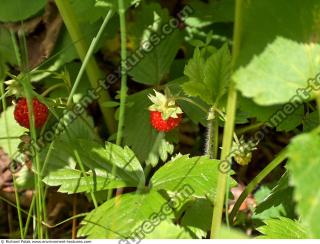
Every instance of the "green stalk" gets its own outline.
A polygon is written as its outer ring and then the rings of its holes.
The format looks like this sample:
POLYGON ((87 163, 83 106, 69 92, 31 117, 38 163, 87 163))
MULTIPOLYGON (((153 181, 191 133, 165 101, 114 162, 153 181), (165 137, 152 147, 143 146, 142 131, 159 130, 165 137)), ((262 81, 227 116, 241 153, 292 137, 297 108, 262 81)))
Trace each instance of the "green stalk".
MULTIPOLYGON (((28 69, 28 52, 27 48, 26 39, 24 33, 20 33, 19 38, 20 47, 22 60, 21 67, 22 77, 20 81, 24 91, 27 102, 27 107, 30 115, 29 117, 30 131, 32 140, 36 142, 37 136, 35 125, 35 121, 32 101, 33 97, 33 91, 31 83, 31 78, 30 73, 28 69)), ((35 164, 34 163, 35 183, 36 205, 36 215, 40 223, 42 222, 43 218, 43 213, 45 202, 43 198, 43 186, 41 176, 39 173, 40 166, 40 162, 39 155, 37 151, 35 151, 35 155, 32 160, 35 164)), ((37 226, 37 237, 43 240, 43 229, 41 224, 37 226)))
MULTIPOLYGON (((230 163, 230 156, 229 158, 232 142, 234 125, 236 105, 237 94, 234 85, 232 84, 229 89, 227 108, 226 122, 225 126, 222 146, 222 150, 220 159, 221 161, 226 160, 230 163)), ((214 201, 214 207, 212 221, 210 239, 215 238, 220 231, 222 214, 223 210, 225 193, 226 189, 227 173, 219 171, 218 175, 218 179, 216 191, 216 195, 214 201)))
MULTIPOLYGON (((82 36, 80 27, 70 3, 69 0, 55 0, 56 4, 62 17, 70 35, 72 40, 75 44, 75 47, 81 60, 84 62, 88 50, 87 45, 83 39, 82 36)), ((103 115, 103 117, 110 134, 116 131, 116 125, 114 119, 114 113, 113 109, 104 107, 102 104, 110 100, 110 96, 106 90, 105 92, 101 92, 100 97, 98 100, 99 105, 103 115)), ((95 88, 99 86, 99 81, 103 76, 96 62, 92 56, 86 62, 86 71, 90 82, 92 87, 95 88)), ((105 22, 109 21, 108 20, 108 16, 109 12, 106 17, 105 22)))
MULTIPOLYGON (((81 171, 88 185, 90 185, 89 179, 85 171, 85 169, 83 165, 82 161, 77 150, 75 148, 74 153, 74 154, 78 164, 79 164, 81 171)), ((92 185, 91 187, 90 194, 94 204, 94 207, 97 208, 98 206, 98 204, 94 194, 94 189, 92 185)))
POLYGON ((27 220, 25 226, 24 233, 24 237, 28 236, 27 235, 30 222, 32 216, 32 212, 34 207, 35 201, 35 197, 32 197, 32 201, 31 202, 29 211, 27 215, 27 220))
POLYGON ((113 11, 111 10, 109 10, 97 34, 93 39, 85 56, 83 60, 82 64, 78 73, 75 81, 68 98, 67 101, 67 106, 69 106, 71 104, 72 100, 77 88, 78 88, 80 81, 89 62, 96 46, 103 33, 104 30, 107 24, 113 15, 113 11))
POLYGON ((121 44, 121 80, 120 101, 120 105, 119 118, 117 135, 116 142, 117 145, 121 145, 123 131, 123 127, 125 118, 125 109, 126 105, 127 89, 127 72, 126 61, 127 57, 126 42, 126 24, 125 13, 124 2, 123 0, 119 0, 119 16, 120 22, 121 44))
MULTIPOLYGON (((20 236, 23 240, 25 237, 23 231, 23 223, 21 213, 21 209, 20 202, 17 185, 16 181, 16 177, 13 173, 12 175, 13 183, 15 190, 15 198, 17 206, 17 210, 18 218, 20 232, 20 236)), ((9 127, 7 118, 6 113, 4 113, 5 127, 6 132, 8 133, 9 131, 9 127)), ((2 107, 3 111, 6 111, 7 108, 6 103, 5 96, 2 96, 2 107)), ((7 137, 8 148, 9 150, 9 155, 12 155, 12 151, 10 141, 11 137, 7 137)), ((1 82, 1 94, 4 94, 4 84, 5 83, 1 82)))
POLYGON ((286 149, 285 149, 279 153, 259 174, 247 185, 246 189, 242 192, 240 196, 237 200, 230 214, 229 219, 230 222, 234 222, 233 221, 241 205, 246 198, 267 175, 272 171, 281 163, 287 158, 288 154, 286 149))
POLYGON ((218 143, 219 135, 219 129, 218 118, 216 117, 209 121, 208 130, 208 138, 207 147, 206 151, 210 158, 213 159, 217 159, 218 155, 219 141, 218 143))
MULTIPOLYGON (((226 122, 224 130, 222 147, 221 158, 220 156, 221 161, 227 160, 231 165, 230 158, 230 154, 233 138, 234 125, 236 108, 237 96, 237 92, 234 83, 232 82, 229 87, 227 107, 226 122)), ((216 196, 214 200, 214 205, 212 221, 211 229, 210 238, 216 238, 219 232, 220 232, 224 202, 224 198, 226 193, 226 184, 228 175, 224 172, 219 171, 216 192, 216 196)), ((240 49, 241 31, 242 9, 243 4, 243 0, 236 0, 235 19, 234 36, 232 55, 232 68, 235 69, 236 61, 239 54, 240 49)))
MULTIPOLYGON (((119 14, 120 25, 121 47, 121 80, 120 99, 119 118, 118 125, 118 129, 116 139, 116 144, 119 145, 122 143, 123 129, 125 117, 126 97, 127 97, 127 72, 126 61, 127 57, 126 42, 126 26, 125 11, 124 4, 123 0, 119 0, 118 4, 119 6, 119 10, 118 8, 119 14)), ((109 189, 107 199, 109 200, 112 196, 112 189, 109 189)), ((112 175, 116 175, 116 169, 115 165, 113 165, 112 170, 112 175)))

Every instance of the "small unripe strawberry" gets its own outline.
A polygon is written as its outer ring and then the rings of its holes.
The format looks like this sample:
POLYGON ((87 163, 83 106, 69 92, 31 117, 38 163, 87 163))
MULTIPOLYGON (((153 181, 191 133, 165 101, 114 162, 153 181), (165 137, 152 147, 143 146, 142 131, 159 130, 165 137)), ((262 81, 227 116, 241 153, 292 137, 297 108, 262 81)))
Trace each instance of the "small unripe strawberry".
MULTIPOLYGON (((23 97, 19 98, 15 107, 14 113, 14 117, 17 122, 23 127, 27 128, 28 129, 30 128, 29 119, 29 114, 28 110, 27 99, 23 97)), ((33 98, 32 100, 34 116, 35 120, 35 127, 37 128, 41 128, 45 123, 48 117, 48 109, 46 105, 40 102, 37 98, 33 98)))
POLYGON ((174 97, 171 95, 169 90, 166 90, 164 94, 155 91, 155 95, 148 95, 149 99, 154 103, 149 107, 150 115, 150 120, 151 124, 154 128, 160 132, 167 132, 177 127, 181 122, 183 113, 180 107, 176 103, 174 97))
POLYGON ((235 161, 240 165, 245 166, 243 165, 247 165, 251 162, 252 158, 252 152, 257 149, 256 147, 258 143, 259 142, 254 142, 250 140, 247 142, 245 141, 243 137, 239 138, 241 139, 233 143, 232 149, 232 153, 235 161))
POLYGON ((179 114, 177 118, 170 117, 166 120, 163 119, 162 116, 161 112, 155 111, 150 111, 150 120, 151 124, 157 131, 162 132, 167 132, 177 127, 181 122, 182 118, 182 114, 179 114))

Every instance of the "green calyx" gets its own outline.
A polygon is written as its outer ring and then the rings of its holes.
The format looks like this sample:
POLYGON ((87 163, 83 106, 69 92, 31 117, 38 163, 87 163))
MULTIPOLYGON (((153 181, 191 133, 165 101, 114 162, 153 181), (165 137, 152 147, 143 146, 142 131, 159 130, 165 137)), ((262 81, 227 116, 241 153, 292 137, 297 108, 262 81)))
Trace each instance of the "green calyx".
POLYGON ((16 79, 12 79, 4 82, 7 86, 6 90, 6 94, 7 96, 16 95, 16 97, 24 96, 23 95, 24 93, 23 88, 20 82, 16 79))
POLYGON ((161 112, 162 116, 163 119, 166 120, 170 118, 170 117, 174 118, 178 118, 179 114, 182 114, 183 112, 180 107, 176 104, 175 98, 173 97, 168 89, 166 89, 164 94, 160 93, 155 90, 154 89, 155 95, 149 94, 148 97, 152 102, 153 103, 149 108, 150 111, 156 111, 161 112))

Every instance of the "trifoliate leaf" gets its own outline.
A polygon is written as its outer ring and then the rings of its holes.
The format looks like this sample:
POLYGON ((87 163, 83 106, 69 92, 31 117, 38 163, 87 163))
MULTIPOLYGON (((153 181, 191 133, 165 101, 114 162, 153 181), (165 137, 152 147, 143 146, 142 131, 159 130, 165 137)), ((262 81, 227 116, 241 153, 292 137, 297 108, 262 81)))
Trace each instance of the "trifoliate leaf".
POLYGON ((226 89, 228 85, 230 80, 231 70, 231 56, 226 43, 224 46, 214 53, 206 60, 203 55, 197 47, 195 50, 194 55, 192 59, 188 63, 185 68, 184 74, 190 79, 182 86, 186 94, 190 96, 196 96, 201 98, 202 100, 211 105, 217 104, 222 96, 226 93, 226 89))

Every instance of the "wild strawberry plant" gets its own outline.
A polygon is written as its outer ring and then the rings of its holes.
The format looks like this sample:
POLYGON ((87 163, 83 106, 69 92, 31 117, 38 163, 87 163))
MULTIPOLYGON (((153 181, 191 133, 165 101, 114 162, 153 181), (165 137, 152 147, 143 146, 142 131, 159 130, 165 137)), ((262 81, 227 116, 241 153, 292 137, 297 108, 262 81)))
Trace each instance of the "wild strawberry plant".
POLYGON ((116 238, 123 242, 138 241, 147 238, 195 238, 320 238, 318 180, 320 160, 319 115, 320 107, 319 8, 317 0, 304 1, 264 0, 257 1, 235 0, 186 1, 108 0, 34 0, 27 3, 17 0, 3 1, 0 11, 0 65, 1 97, 0 136, 0 236, 6 238, 116 238), (10 206, 8 213, 4 209, 10 206))

